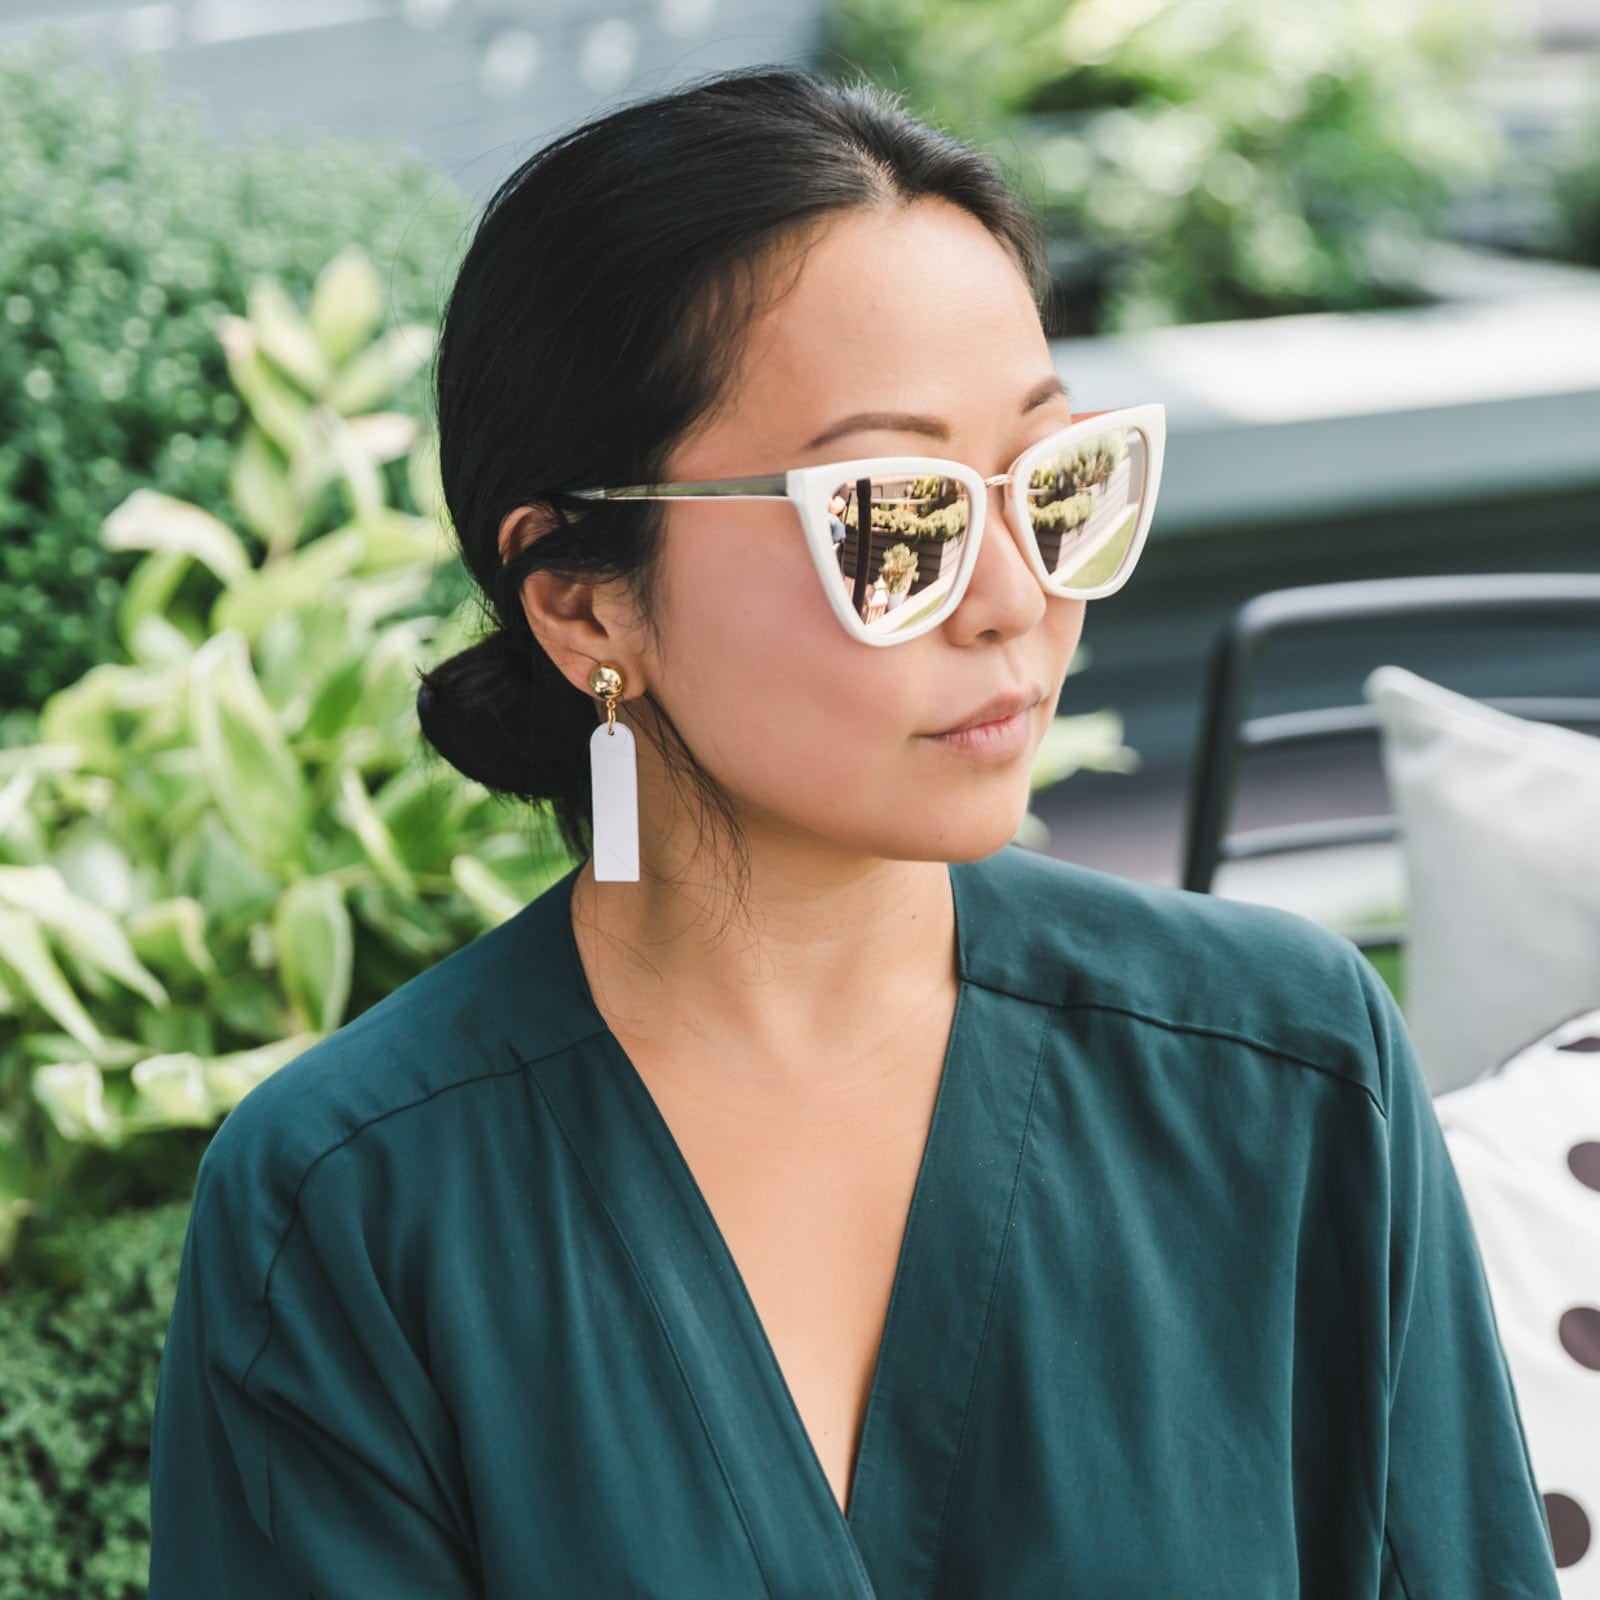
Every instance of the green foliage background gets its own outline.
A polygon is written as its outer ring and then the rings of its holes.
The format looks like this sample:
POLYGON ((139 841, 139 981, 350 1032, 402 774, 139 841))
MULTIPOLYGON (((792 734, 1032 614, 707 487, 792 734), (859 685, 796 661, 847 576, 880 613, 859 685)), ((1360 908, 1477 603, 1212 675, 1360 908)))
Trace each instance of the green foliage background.
POLYGON ((1370 306, 1422 297, 1414 279, 1418 246, 1441 228, 1454 198, 1489 175, 1506 150, 1496 124, 1467 90, 1515 38, 1513 16, 1498 0, 1280 0, 833 0, 828 39, 830 68, 846 77, 857 67, 903 93, 910 108, 996 151, 1047 218, 1074 290, 1062 312, 1078 324, 1062 331, 1096 332, 1188 321, 1370 306))
POLYGON ((380 333, 381 282, 361 251, 350 249, 324 267, 303 312, 269 279, 250 286, 247 316, 223 315, 217 333, 248 421, 233 446, 226 504, 215 512, 146 487, 135 490, 100 527, 106 549, 143 552, 120 597, 115 620, 122 659, 100 663, 44 702, 35 739, 0 749, 0 1015, 10 1024, 0 1036, 0 1260, 74 1210, 104 1211, 185 1190, 192 1175, 186 1130, 211 1128, 257 1081, 434 962, 524 905, 569 864, 546 807, 508 806, 431 755, 415 721, 418 670, 468 642, 475 608, 464 602, 442 617, 423 605, 446 553, 434 434, 402 411, 379 409, 430 356, 434 330, 419 323, 380 333), (399 465, 419 514, 389 504, 387 468, 399 465), (344 511, 338 526, 310 537, 330 505, 344 511))
POLYGON ((0 1600, 137 1600, 146 1594, 149 1555, 148 1440, 160 1356, 173 1298, 189 1202, 180 1201, 72 1223, 56 1239, 59 1267, 53 1279, 10 1287, 0 1298, 0 1600))
POLYGON ((1589 106, 1559 148, 1551 190, 1553 221, 1546 236, 1536 242, 1553 255, 1600 268, 1600 70, 1592 81, 1593 96, 1589 106))
MULTIPOLYGON (((91 63, 69 39, 44 32, 0 58, 0 714, 29 709, 115 650, 113 612, 134 560, 103 548, 93 536, 101 520, 136 487, 147 486, 206 506, 223 502, 232 454, 228 433, 242 415, 214 332, 217 315, 242 308, 249 283, 268 275, 297 299, 308 293, 315 275, 344 245, 360 240, 381 270, 390 321, 434 321, 470 212, 466 201, 432 167, 388 141, 264 136, 222 149, 195 102, 173 101, 147 62, 116 71, 91 63)), ((420 375, 399 403, 420 414, 424 380, 420 375)))

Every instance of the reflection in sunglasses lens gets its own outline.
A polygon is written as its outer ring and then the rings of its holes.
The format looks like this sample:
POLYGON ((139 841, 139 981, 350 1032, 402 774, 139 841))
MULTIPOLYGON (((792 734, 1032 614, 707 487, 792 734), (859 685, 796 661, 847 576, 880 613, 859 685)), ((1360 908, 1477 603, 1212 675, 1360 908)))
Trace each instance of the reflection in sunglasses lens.
POLYGON ((1028 481, 1028 522, 1051 584, 1074 590, 1093 589, 1113 579, 1127 561, 1138 525, 1147 481, 1150 455, 1147 441, 1139 429, 1123 426, 1080 441, 1037 462, 1028 481))
POLYGON ((870 631, 892 634, 933 616, 946 606, 972 521, 970 495, 959 481, 948 476, 899 476, 865 478, 838 483, 828 495, 827 512, 841 591, 855 613, 870 631), (867 538, 862 535, 861 506, 868 505, 867 538))

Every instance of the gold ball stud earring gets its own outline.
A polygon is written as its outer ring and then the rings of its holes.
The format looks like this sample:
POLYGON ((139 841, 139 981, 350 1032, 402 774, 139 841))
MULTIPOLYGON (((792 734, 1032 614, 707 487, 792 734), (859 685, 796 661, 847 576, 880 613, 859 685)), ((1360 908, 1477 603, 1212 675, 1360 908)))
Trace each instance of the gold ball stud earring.
POLYGON ((620 669, 613 663, 600 663, 589 674, 589 684, 594 693, 604 699, 607 719, 607 733, 615 733, 615 707, 626 686, 626 680, 620 669))

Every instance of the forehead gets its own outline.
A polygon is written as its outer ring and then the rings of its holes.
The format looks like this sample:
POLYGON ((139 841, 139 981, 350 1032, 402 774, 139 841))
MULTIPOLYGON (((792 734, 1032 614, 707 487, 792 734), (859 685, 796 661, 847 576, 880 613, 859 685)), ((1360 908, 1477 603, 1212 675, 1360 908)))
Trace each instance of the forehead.
POLYGON ((832 214, 776 255, 768 269, 775 293, 751 321, 718 414, 680 456, 677 470, 685 475, 714 475, 754 460, 801 464, 800 448, 837 418, 860 410, 922 412, 948 418, 955 434, 992 426, 993 419, 1015 415, 1020 397, 1049 365, 1048 347, 1028 283, 1004 244, 965 209, 943 201, 922 201, 832 214))

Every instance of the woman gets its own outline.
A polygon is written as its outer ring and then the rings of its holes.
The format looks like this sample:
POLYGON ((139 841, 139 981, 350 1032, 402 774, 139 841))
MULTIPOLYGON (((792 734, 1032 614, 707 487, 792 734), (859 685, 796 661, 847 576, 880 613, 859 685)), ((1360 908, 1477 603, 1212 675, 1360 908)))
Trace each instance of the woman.
POLYGON ((152 1600, 620 1597, 943 1600, 1556 1597, 1542 1512, 1469 1221, 1396 1004, 1352 943, 1287 912, 1132 882, 1010 846, 1089 599, 1125 584, 1144 541, 1160 471, 1159 406, 1075 418, 1043 335, 1037 227, 990 164, 867 87, 836 90, 799 71, 753 70, 624 107, 541 150, 497 192, 466 256, 446 316, 437 375, 443 482, 464 557, 495 607, 496 631, 428 675, 418 704, 427 738, 458 768, 503 794, 551 801, 582 864, 506 922, 405 985, 253 1090, 220 1128, 203 1162, 161 1374, 154 1437, 152 1600), (915 552, 916 584, 893 610, 869 603, 891 541, 915 552))

